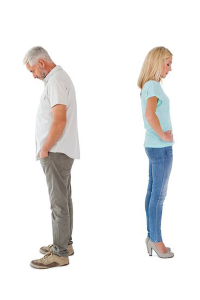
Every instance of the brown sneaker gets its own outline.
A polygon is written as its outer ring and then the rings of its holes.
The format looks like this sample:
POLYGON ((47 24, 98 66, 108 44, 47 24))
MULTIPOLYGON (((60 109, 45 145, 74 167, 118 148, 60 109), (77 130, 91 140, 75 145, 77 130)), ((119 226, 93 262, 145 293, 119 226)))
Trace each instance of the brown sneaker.
POLYGON ((69 264, 69 260, 68 257, 61 257, 52 253, 53 252, 47 252, 45 256, 43 258, 36 260, 31 261, 30 265, 34 268, 43 269, 45 269, 60 266, 64 266, 69 264))
MULTIPOLYGON (((45 254, 50 251, 51 251, 51 250, 53 247, 52 243, 51 245, 41 247, 40 249, 40 253, 45 254)), ((74 254, 74 250, 72 244, 69 244, 67 249, 69 253, 68 252, 68 256, 72 256, 74 254)))

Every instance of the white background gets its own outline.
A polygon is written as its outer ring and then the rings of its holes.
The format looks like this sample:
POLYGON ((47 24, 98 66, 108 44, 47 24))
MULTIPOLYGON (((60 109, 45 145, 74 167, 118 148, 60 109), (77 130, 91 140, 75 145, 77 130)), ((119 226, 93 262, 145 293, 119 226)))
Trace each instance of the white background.
POLYGON ((0 74, 1 90, 1 159, 0 163, 1 177, 0 256, 1 287, 0 291, 1 299, 88 299, 180 299, 184 298, 198 299, 199 274, 194 272, 199 269, 199 227, 199 187, 200 183, 199 134, 199 70, 200 66, 199 17, 198 1, 164 1, 160 0, 142 1, 77 0, 67 1, 19 1, 6 1, 0 8, 1 14, 0 22, 1 34, 1 70, 0 74), (75 161, 72 172, 72 183, 74 207, 74 243, 75 255, 70 258, 70 266, 45 270, 32 269, 29 264, 31 260, 40 258, 39 247, 52 243, 50 206, 45 178, 39 162, 35 162, 35 143, 34 136, 36 112, 43 89, 43 81, 35 80, 22 63, 25 54, 32 46, 42 45, 49 53, 55 63, 61 65, 71 77, 76 88, 78 111, 78 123, 81 151, 81 160, 75 161), (140 98, 137 81, 145 56, 154 46, 162 46, 168 47, 173 54, 172 71, 164 81, 163 88, 171 102, 171 116, 175 141, 174 150, 174 163, 169 185, 168 193, 164 206, 162 227, 164 243, 176 254, 173 259, 163 260, 154 255, 149 257, 145 247, 146 225, 144 202, 148 179, 148 162, 143 146, 145 132, 143 126, 140 98))

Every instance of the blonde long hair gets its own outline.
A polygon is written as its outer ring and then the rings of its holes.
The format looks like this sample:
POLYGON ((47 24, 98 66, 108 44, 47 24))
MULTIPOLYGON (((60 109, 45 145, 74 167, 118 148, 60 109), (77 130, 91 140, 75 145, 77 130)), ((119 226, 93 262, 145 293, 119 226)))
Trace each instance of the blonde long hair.
POLYGON ((144 61, 138 80, 138 86, 141 90, 142 89, 145 83, 150 80, 154 80, 160 82, 163 63, 165 59, 169 58, 172 54, 167 48, 163 47, 155 47, 148 53, 144 61))

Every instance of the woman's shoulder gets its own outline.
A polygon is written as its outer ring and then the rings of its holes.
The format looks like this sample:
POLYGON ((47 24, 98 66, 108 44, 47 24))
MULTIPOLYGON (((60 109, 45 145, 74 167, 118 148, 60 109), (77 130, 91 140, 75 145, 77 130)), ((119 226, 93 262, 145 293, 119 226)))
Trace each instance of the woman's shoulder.
POLYGON ((162 88, 160 84, 160 82, 153 80, 148 80, 143 87, 141 95, 142 98, 145 102, 148 98, 153 97, 157 97, 158 99, 162 99, 163 97, 163 93, 162 88))
POLYGON ((141 94, 144 95, 148 94, 148 92, 152 90, 154 91, 158 91, 160 88, 160 83, 158 81, 152 80, 148 80, 150 81, 147 81, 144 85, 142 89, 141 94))
POLYGON ((160 87, 160 82, 154 80, 150 80, 148 81, 144 84, 143 89, 146 88, 144 89, 148 89, 150 87, 155 87, 153 86, 158 87, 160 87))

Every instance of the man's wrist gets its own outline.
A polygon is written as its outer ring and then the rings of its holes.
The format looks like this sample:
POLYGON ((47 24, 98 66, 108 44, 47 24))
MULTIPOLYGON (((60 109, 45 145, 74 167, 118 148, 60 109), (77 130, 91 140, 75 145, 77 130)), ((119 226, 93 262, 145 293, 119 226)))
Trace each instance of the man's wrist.
POLYGON ((48 150, 44 145, 41 147, 41 151, 44 152, 49 152, 49 148, 48 150))

